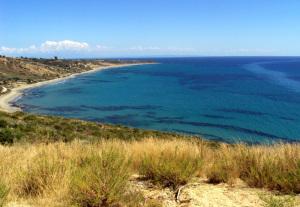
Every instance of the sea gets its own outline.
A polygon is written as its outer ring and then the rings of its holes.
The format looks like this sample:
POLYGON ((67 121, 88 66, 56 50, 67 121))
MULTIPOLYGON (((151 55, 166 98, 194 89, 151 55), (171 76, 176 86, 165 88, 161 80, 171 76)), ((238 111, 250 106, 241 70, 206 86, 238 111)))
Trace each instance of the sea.
POLYGON ((243 142, 251 144, 257 144, 281 142, 295 142, 300 141, 300 57, 190 57, 188 58, 151 58, 156 64, 139 65, 109 69, 96 72, 78 75, 73 78, 27 90, 21 98, 15 101, 14 105, 21 107, 26 112, 75 118, 97 122, 128 126, 137 128, 158 130, 202 137, 207 139, 232 143, 243 142))

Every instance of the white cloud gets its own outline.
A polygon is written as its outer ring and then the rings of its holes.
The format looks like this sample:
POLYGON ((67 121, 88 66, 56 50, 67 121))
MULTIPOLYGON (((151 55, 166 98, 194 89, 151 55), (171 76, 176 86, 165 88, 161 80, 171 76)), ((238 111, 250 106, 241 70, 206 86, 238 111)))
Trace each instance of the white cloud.
POLYGON ((49 53, 65 51, 82 51, 90 49, 88 43, 84 42, 80 42, 68 40, 64 40, 62 41, 46 41, 39 46, 32 45, 28 47, 24 48, 15 48, 3 47, 5 46, 0 47, 0 53, 9 54, 26 54, 42 52, 43 53, 49 53))
POLYGON ((174 55, 178 56, 183 55, 245 55, 275 54, 280 51, 265 49, 267 48, 233 48, 213 49, 201 50, 192 48, 184 47, 167 46, 165 47, 141 45, 124 47, 108 46, 100 44, 90 45, 88 43, 84 42, 70 40, 54 41, 48 40, 39 45, 32 45, 28 47, 20 48, 0 46, 0 54, 7 55, 18 56, 25 55, 40 57, 47 57, 55 55, 58 55, 62 57, 96 57, 105 56, 109 57, 118 56, 144 56, 148 55, 152 56, 159 55, 174 55))
POLYGON ((42 52, 57 51, 71 50, 72 51, 79 51, 88 49, 89 47, 88 43, 84 42, 80 42, 68 40, 64 40, 62 41, 47 41, 41 44, 40 49, 42 52))
POLYGON ((50 41, 48 40, 37 46, 36 45, 32 45, 28 47, 22 48, 5 47, 5 46, 0 47, 0 54, 9 55, 14 55, 18 56, 22 55, 39 56, 45 57, 54 55, 58 55, 67 57, 74 56, 79 56, 90 57, 104 55, 108 56, 112 56, 117 55, 117 56, 138 55, 161 55, 165 54, 168 55, 193 54, 197 52, 195 49, 191 48, 169 47, 148 46, 144 46, 120 47, 112 47, 99 44, 94 45, 90 45, 85 42, 74 41, 70 40, 54 41, 50 41))
POLYGON ((6 53, 12 53, 16 51, 16 48, 10 48, 2 46, 0 50, 1 52, 6 53))
POLYGON ((26 48, 11 48, 2 46, 0 49, 0 52, 7 53, 25 53, 35 51, 37 49, 35 45, 31 45, 33 46, 30 46, 26 48))

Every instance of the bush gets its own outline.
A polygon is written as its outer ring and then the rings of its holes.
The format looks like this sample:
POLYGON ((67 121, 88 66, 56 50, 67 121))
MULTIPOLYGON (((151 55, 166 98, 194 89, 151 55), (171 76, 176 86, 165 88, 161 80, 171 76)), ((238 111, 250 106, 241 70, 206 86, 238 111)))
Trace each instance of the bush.
POLYGON ((129 163, 124 154, 112 148, 108 150, 104 150, 101 154, 94 154, 90 155, 81 162, 79 166, 75 169, 71 178, 71 202, 75 205, 83 207, 116 206, 138 206, 138 204, 141 200, 131 193, 128 188, 128 181, 130 176, 129 163))
POLYGON ((240 153, 242 162, 237 163, 240 168, 240 178, 253 187, 265 187, 271 190, 277 190, 286 193, 300 193, 300 159, 296 156, 297 152, 296 153, 285 151, 290 149, 278 149, 278 151, 282 150, 286 152, 279 155, 264 154, 258 153, 248 150, 245 152, 240 153))
POLYGON ((5 205, 8 193, 9 193, 9 189, 1 180, 0 182, 0 207, 3 207, 5 205))
POLYGON ((0 143, 3 144, 13 144, 14 142, 15 135, 12 130, 5 128, 3 129, 1 129, 0 132, 0 143))
POLYGON ((8 126, 9 124, 6 120, 2 119, 0 119, 0 128, 4 128, 8 126))
POLYGON ((157 183, 165 187, 170 187, 176 190, 180 186, 185 184, 200 170, 202 163, 200 156, 194 154, 194 153, 183 150, 179 150, 178 148, 174 148, 176 149, 171 149, 159 152, 159 151, 152 153, 145 154, 140 164, 139 169, 140 174, 146 178, 151 180, 155 183, 157 183))
POLYGON ((20 180, 18 192, 22 196, 28 196, 33 197, 41 195, 47 190, 52 190, 53 186, 54 186, 55 182, 60 182, 60 179, 64 173, 65 167, 56 160, 52 159, 44 154, 39 154, 31 163, 26 169, 25 171, 21 172, 20 176, 20 180))

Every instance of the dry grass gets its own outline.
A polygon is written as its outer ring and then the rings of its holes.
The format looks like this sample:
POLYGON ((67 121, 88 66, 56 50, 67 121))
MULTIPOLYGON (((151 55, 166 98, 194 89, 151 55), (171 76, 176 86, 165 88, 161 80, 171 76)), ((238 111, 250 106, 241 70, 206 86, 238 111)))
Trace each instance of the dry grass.
MULTIPOLYGON (((97 143, 75 141, 68 143, 59 142, 48 144, 39 144, 4 146, 0 146, 0 166, 2 181, 0 187, 0 199, 11 201, 24 201, 40 206, 68 206, 75 203, 79 206, 102 206, 98 203, 94 205, 85 203, 97 201, 106 202, 106 206, 141 206, 156 206, 151 200, 147 205, 141 196, 136 201, 128 194, 120 193, 124 188, 128 189, 128 182, 130 175, 138 173, 160 185, 169 186, 175 189, 179 186, 186 183, 195 176, 207 177, 212 183, 223 182, 233 183, 236 178, 244 180, 249 186, 262 187, 287 193, 300 193, 300 144, 280 144, 272 146, 251 146, 237 145, 231 146, 223 144, 217 148, 209 146, 206 142, 191 140, 176 139, 172 140, 162 140, 153 138, 139 141, 104 140, 97 143), (8 197, 1 192, 8 192, 9 188, 8 197)), ((142 195, 137 192, 136 195, 142 195)))
POLYGON ((297 204, 296 203, 295 197, 289 196, 279 196, 267 194, 263 194, 259 196, 264 203, 264 206, 267 207, 296 207, 297 204))
POLYGON ((4 183, 0 181, 0 207, 3 207, 6 203, 7 196, 9 192, 9 190, 5 183, 4 183))
POLYGON ((71 179, 71 188, 70 194, 71 198, 71 202, 77 206, 89 207, 108 206, 122 206, 123 202, 130 206, 139 206, 143 199, 138 199, 135 192, 128 190, 128 181, 130 177, 130 164, 125 154, 122 153, 114 148, 110 148, 97 154, 92 154, 81 160, 72 174, 71 179))
POLYGON ((21 196, 25 197, 30 196, 36 197, 37 196, 41 196, 47 191, 53 191, 52 187, 58 184, 59 180, 63 179, 66 172, 66 167, 57 157, 49 155, 44 152, 37 154, 32 160, 24 169, 20 171, 18 185, 17 193, 21 196))
POLYGON ((174 190, 181 186, 186 184, 193 177, 200 172, 202 164, 202 160, 201 153, 196 144, 193 148, 194 142, 186 143, 182 141, 181 145, 175 141, 171 142, 163 142, 159 145, 152 140, 144 143, 143 149, 147 149, 143 152, 140 152, 139 156, 141 159, 139 164, 138 162, 138 168, 139 174, 143 175, 147 179, 151 180, 155 183, 157 183, 165 187, 170 187, 174 189, 174 190))
POLYGON ((249 186, 256 187, 263 187, 272 190, 277 190, 286 193, 300 193, 300 144, 280 144, 269 146, 247 146, 242 144, 233 146, 224 145, 214 152, 215 156, 213 165, 209 171, 208 169, 207 176, 211 182, 227 182, 229 183, 236 178, 240 178, 246 182, 249 186))

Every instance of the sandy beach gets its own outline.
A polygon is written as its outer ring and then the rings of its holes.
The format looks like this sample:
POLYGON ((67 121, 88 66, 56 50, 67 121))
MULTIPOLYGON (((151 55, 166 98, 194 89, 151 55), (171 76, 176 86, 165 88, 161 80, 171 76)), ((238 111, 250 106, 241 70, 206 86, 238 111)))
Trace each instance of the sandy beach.
POLYGON ((24 90, 44 85, 49 84, 68 79, 76 77, 76 76, 88 73, 96 72, 102 70, 114 68, 130 66, 148 64, 153 64, 151 63, 138 63, 134 64, 125 64, 106 66, 102 66, 91 70, 73 74, 58 78, 44 81, 31 84, 21 84, 18 86, 12 89, 7 93, 2 95, 0 95, 0 111, 11 113, 18 111, 21 111, 21 108, 16 107, 12 106, 11 102, 17 99, 23 95, 24 91, 24 90))

